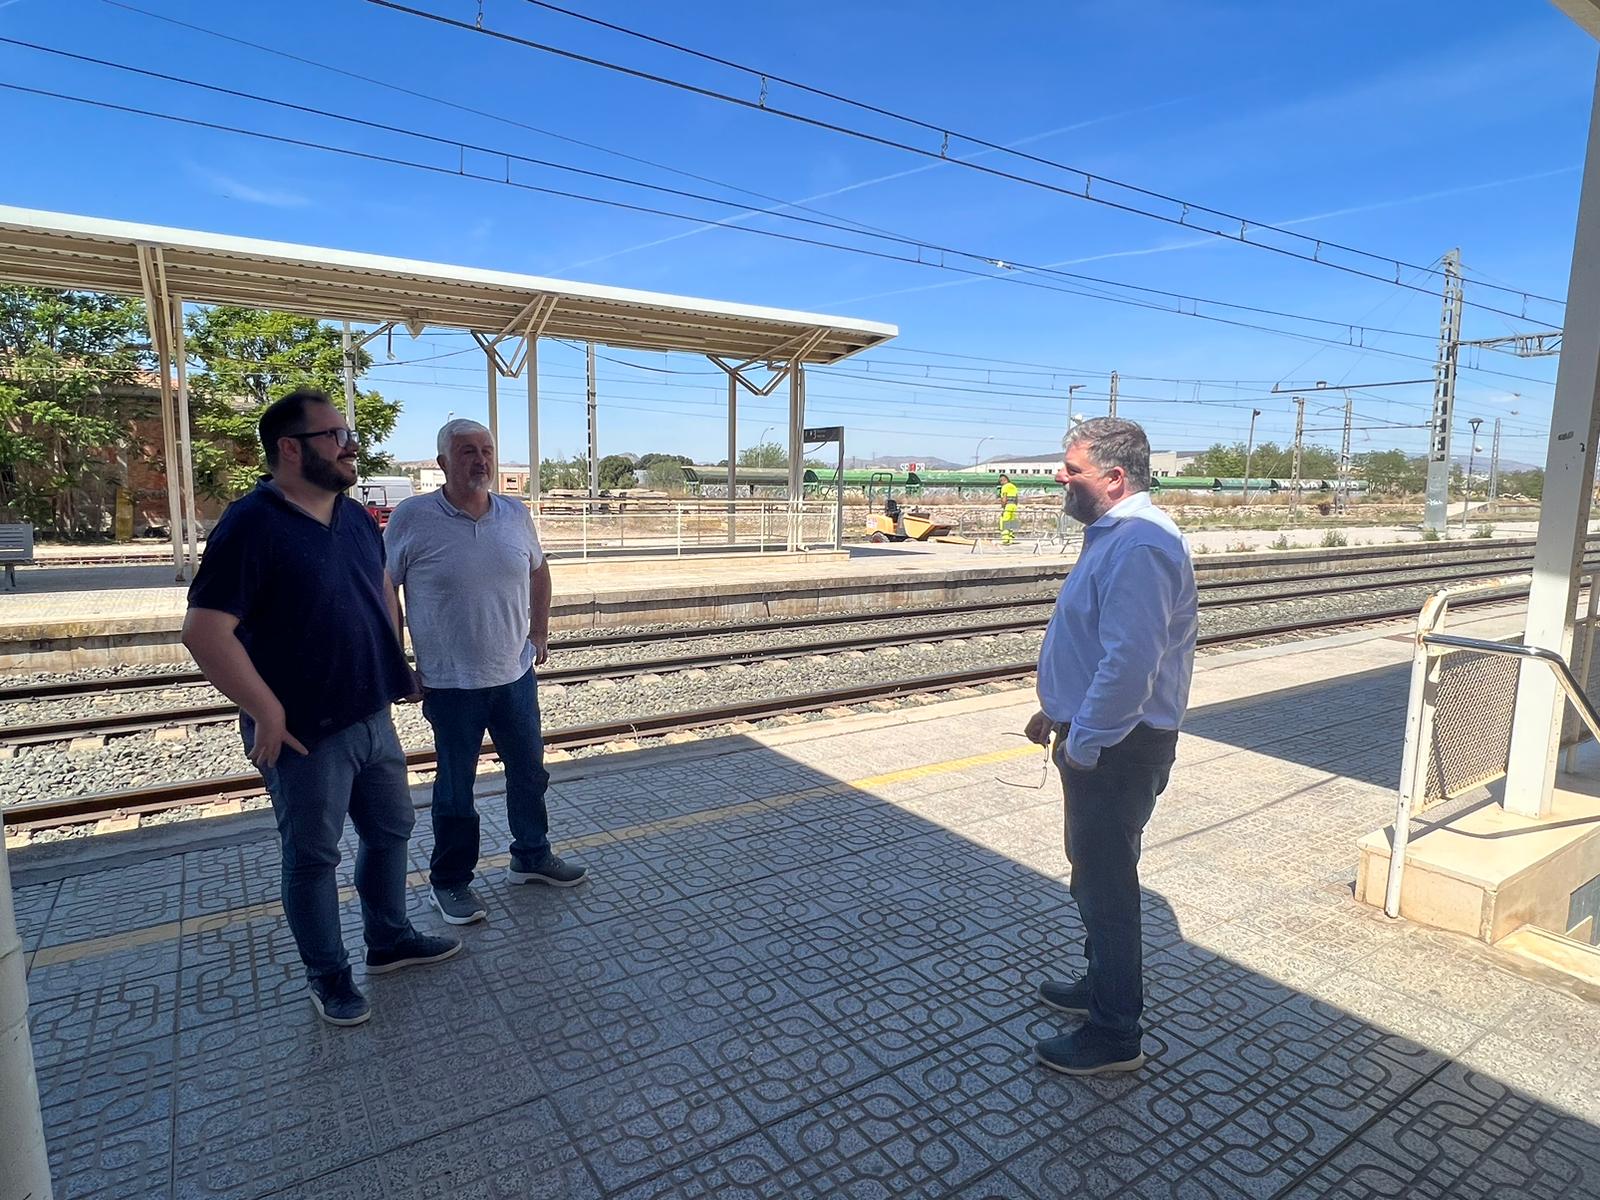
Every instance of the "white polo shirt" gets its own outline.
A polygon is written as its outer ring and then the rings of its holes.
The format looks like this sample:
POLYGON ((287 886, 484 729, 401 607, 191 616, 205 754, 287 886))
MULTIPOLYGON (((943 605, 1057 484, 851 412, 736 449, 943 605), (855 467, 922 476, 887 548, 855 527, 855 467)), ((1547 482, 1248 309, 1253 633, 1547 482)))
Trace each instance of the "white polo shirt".
POLYGON ((442 490, 404 499, 391 513, 385 532, 388 568, 396 586, 404 588, 404 608, 422 684, 429 688, 472 689, 501 686, 519 679, 532 665, 533 651, 529 638, 531 611, 531 575, 545 560, 528 508, 517 500, 491 492, 490 508, 477 520, 450 504, 442 490))

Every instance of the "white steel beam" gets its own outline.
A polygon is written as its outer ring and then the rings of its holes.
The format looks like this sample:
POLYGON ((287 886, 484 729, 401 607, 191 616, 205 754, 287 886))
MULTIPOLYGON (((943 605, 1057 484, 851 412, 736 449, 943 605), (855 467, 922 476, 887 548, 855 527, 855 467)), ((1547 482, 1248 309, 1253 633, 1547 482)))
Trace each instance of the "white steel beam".
POLYGON ((182 298, 174 296, 170 302, 173 356, 177 375, 176 401, 183 487, 183 507, 186 520, 188 573, 191 579, 199 566, 199 532, 196 509, 194 462, 192 448, 191 420, 182 298))
MULTIPOLYGON (((1600 77, 1597 73, 1567 297, 1563 342, 1551 419, 1540 520, 1524 639, 1526 644, 1569 654, 1577 580, 1589 518, 1596 466, 1596 438, 1600 431, 1600 77)), ((1556 769, 1564 700, 1554 675, 1540 663, 1526 662, 1521 665, 1504 802, 1507 811, 1534 817, 1549 815, 1556 769)))

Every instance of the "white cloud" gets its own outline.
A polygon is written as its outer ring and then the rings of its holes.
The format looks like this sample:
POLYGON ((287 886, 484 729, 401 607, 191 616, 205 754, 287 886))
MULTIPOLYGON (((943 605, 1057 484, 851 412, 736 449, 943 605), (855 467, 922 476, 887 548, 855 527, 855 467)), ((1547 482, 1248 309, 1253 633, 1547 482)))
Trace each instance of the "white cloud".
POLYGON ((187 168, 190 173, 226 197, 264 206, 278 208, 303 208, 312 205, 311 198, 300 193, 284 189, 259 187, 228 175, 194 163, 187 163, 187 168))

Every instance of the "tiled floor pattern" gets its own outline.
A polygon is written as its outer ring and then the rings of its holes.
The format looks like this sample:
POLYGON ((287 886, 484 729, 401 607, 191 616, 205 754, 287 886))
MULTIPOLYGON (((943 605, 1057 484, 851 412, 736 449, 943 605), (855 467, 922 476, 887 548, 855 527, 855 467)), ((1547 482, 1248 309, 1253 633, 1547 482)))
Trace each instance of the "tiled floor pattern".
MULTIPOLYGON (((493 913, 456 961, 369 981, 374 1020, 351 1032, 321 1026, 306 1003, 294 946, 275 914, 277 846, 259 826, 221 844, 48 879, 16 855, 18 920, 35 963, 29 982, 42 1098, 60 1198, 764 1197, 1374 1196, 1595 1197, 1600 1184, 1600 1007, 1510 973, 1492 950, 1380 919, 1349 900, 1356 837, 1385 819, 1405 683, 1404 670, 1330 681, 1325 690, 1199 707, 1146 843, 1149 1065, 1135 1076, 1074 1082, 1032 1065, 1031 1042, 1059 1028, 1030 995, 1039 977, 1074 969, 1077 914, 1063 879, 1057 783, 1038 791, 1035 758, 1005 753, 1027 710, 1003 695, 985 710, 772 748, 733 742, 721 756, 601 770, 558 786, 551 800, 556 835, 582 840, 593 883, 565 894, 482 883, 493 913), (826 785, 953 760, 970 765, 904 773, 867 791, 826 785), (81 942, 151 930, 129 948, 83 947, 81 942)), ((484 801, 486 846, 505 844, 503 802, 484 801)), ((423 867, 429 841, 423 812, 413 857, 423 867)), ((352 903, 346 930, 355 948, 360 924, 352 903)))

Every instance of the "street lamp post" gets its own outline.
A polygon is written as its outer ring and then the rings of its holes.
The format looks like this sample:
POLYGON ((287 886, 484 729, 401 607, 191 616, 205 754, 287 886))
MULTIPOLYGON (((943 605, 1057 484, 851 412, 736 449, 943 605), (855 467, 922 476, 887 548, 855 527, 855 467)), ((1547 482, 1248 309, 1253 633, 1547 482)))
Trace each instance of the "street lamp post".
POLYGON ((1466 531, 1468 511, 1470 504, 1470 491, 1477 447, 1476 441, 1479 428, 1483 421, 1482 417, 1473 417, 1468 421, 1472 431, 1472 438, 1469 447, 1469 462, 1463 486, 1463 508, 1461 522, 1461 528, 1464 537, 1466 531))
POLYGON ((991 440, 993 435, 987 435, 978 441, 975 447, 974 460, 975 469, 980 463, 982 445, 989 440, 991 440))
POLYGON ((1253 438, 1256 419, 1261 415, 1261 410, 1252 409, 1247 445, 1247 451, 1245 465, 1245 473, 1243 483, 1243 495, 1244 505, 1248 508, 1249 498, 1249 488, 1251 461, 1253 454, 1253 438))

